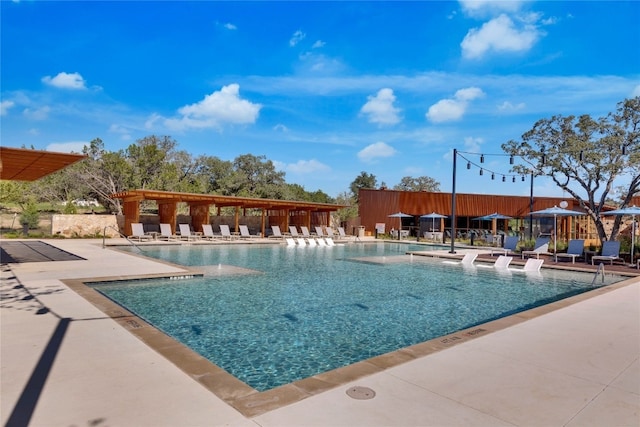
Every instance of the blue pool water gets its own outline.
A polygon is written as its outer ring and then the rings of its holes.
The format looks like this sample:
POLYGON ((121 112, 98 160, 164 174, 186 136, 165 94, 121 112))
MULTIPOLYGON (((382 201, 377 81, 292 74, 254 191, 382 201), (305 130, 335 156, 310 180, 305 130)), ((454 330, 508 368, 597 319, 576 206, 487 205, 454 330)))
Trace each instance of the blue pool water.
MULTIPOLYGON (((205 266, 205 276, 182 280, 157 279, 93 284, 96 289, 254 388, 261 391, 444 335, 472 326, 589 290, 593 275, 553 270, 531 275, 518 272, 498 273, 491 268, 468 268, 444 263, 438 259, 402 255, 408 250, 425 248, 398 244, 354 244, 332 247, 285 247, 281 245, 242 245, 168 246, 144 249, 146 255, 189 266, 205 266)), ((609 276, 607 284, 619 280, 609 276)))

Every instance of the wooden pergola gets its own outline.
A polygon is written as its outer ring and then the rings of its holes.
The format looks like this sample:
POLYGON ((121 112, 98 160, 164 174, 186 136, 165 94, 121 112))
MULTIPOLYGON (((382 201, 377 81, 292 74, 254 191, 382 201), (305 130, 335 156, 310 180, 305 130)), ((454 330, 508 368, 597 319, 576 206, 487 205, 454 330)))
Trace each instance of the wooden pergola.
POLYGON ((34 181, 57 171, 86 158, 86 155, 64 153, 36 150, 5 147, 0 147, 0 179, 4 180, 27 181, 34 181))
POLYGON ((235 207, 235 231, 239 229, 239 222, 240 212, 249 209, 261 209, 261 232, 264 237, 268 218, 269 225, 279 225, 283 230, 287 230, 289 225, 320 226, 329 226, 330 213, 347 206, 333 204, 297 201, 228 196, 209 194, 186 193, 139 189, 112 194, 110 198, 117 198, 123 200, 123 211, 125 219, 124 229, 126 234, 131 234, 131 224, 140 222, 140 202, 144 200, 154 200, 158 206, 158 212, 160 223, 167 223, 171 225, 173 233, 175 231, 178 209, 178 203, 188 203, 192 228, 197 231, 202 230, 202 224, 210 224, 210 210, 212 206, 216 208, 219 217, 221 208, 228 207, 235 207))

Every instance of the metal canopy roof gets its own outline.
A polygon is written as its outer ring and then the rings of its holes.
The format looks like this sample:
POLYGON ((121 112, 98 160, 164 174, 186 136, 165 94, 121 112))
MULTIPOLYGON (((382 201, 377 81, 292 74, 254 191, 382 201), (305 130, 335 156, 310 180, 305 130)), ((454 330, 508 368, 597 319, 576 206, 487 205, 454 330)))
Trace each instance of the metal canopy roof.
POLYGON ((297 210, 320 211, 335 211, 346 206, 342 205, 301 201, 280 200, 230 196, 207 194, 186 193, 139 189, 116 193, 109 196, 112 198, 118 198, 127 201, 154 200, 158 203, 167 202, 177 202, 214 204, 218 207, 236 206, 244 208, 281 209, 297 210))
POLYGON ((0 147, 0 179, 6 180, 29 181, 34 181, 68 166, 87 157, 83 155, 14 148, 0 147))

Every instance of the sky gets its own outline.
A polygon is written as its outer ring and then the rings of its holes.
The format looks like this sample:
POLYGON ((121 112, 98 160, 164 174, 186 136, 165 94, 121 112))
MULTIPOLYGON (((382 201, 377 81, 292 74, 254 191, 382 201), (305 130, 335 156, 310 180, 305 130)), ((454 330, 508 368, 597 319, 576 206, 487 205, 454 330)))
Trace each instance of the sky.
MULTIPOLYGON (((1 117, 1 145, 77 153, 94 138, 102 139, 108 151, 117 151, 148 135, 170 136, 177 141, 179 150, 231 160, 248 153, 271 160, 289 183, 300 184, 308 191, 322 190, 333 198, 346 191, 361 171, 375 176, 379 185, 394 186, 404 177, 430 176, 440 183, 441 191, 451 192, 453 149, 459 150, 455 191, 462 193, 529 195, 531 182, 512 181, 509 161, 500 147, 505 142, 518 139, 540 119, 561 115, 604 117, 625 99, 640 95, 640 1, 357 1, 353 2, 67 1, 1 0, 1 117), (478 164, 481 152, 485 157, 483 176, 475 166, 467 171, 465 158, 478 164)), ((549 179, 536 178, 533 193, 539 196, 566 196, 549 179)))

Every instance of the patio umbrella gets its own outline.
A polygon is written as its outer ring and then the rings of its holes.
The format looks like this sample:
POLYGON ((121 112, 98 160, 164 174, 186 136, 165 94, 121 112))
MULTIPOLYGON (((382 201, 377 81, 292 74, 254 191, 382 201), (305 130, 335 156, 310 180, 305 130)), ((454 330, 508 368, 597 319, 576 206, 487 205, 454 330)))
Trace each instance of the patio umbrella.
POLYGON ((631 247, 630 263, 633 264, 633 260, 635 240, 635 216, 640 214, 640 207, 636 207, 636 205, 624 208, 605 212, 601 212, 601 215, 607 216, 608 215, 614 215, 618 216, 627 215, 632 215, 632 224, 631 247))
MULTIPOLYGON (((556 224, 558 216, 582 216, 586 213, 576 211, 568 210, 560 207, 554 206, 554 207, 532 212, 530 212, 530 216, 531 215, 554 217, 553 229, 554 233, 554 256, 557 248, 556 241, 557 243, 557 235, 556 224)), ((555 259, 557 263, 557 256, 555 259)))
POLYGON ((402 239, 401 238, 401 234, 400 231, 402 228, 402 218, 406 218, 413 217, 413 215, 406 214, 402 212, 398 212, 387 216, 393 218, 399 218, 400 224, 400 226, 398 232, 398 240, 402 239))
POLYGON ((448 216, 433 212, 432 213, 419 216, 421 217, 419 218, 428 218, 432 219, 432 232, 434 231, 435 225, 435 219, 447 218, 446 217, 448 216))
POLYGON ((495 212, 495 213, 479 217, 473 218, 473 220, 484 220, 503 219, 512 219, 512 217, 495 212))

